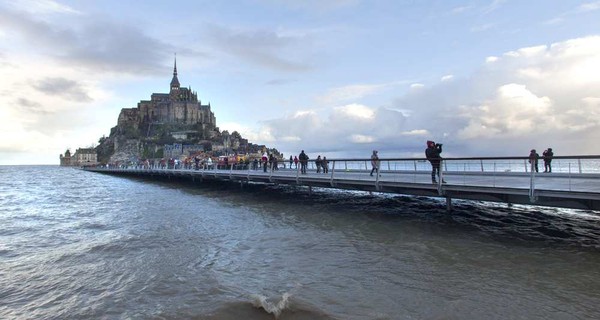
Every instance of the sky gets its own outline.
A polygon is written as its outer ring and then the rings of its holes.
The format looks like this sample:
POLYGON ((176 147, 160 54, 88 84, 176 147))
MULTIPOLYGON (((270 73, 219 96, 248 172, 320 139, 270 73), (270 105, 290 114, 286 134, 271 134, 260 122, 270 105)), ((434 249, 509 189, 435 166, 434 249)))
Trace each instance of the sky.
POLYGON ((553 148, 555 155, 600 155, 600 33, 600 1, 530 0, 389 0, 286 0, 193 1, 0 0, 0 165, 21 164, 59 164, 59 155, 70 149, 93 146, 115 126, 121 108, 135 108, 140 100, 149 100, 152 93, 168 93, 176 54, 179 83, 197 92, 202 104, 210 103, 220 130, 237 131, 252 142, 276 148, 287 156, 305 150, 311 156, 368 158, 375 148, 381 158, 423 157, 427 139, 444 144, 444 157, 527 156, 530 149, 553 148))

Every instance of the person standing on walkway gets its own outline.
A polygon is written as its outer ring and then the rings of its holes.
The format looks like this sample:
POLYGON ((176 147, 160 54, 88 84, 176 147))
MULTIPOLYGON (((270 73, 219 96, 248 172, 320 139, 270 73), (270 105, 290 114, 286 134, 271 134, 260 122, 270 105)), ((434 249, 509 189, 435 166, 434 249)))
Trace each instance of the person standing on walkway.
POLYGON ((544 172, 547 173, 545 172, 551 173, 552 171, 551 162, 554 154, 553 153, 552 148, 549 148, 543 152, 542 157, 543 155, 544 165, 544 172))
POLYGON ((293 156, 291 155, 290 154, 289 163, 289 168, 292 169, 293 160, 293 156))
POLYGON ((538 153, 537 153, 535 149, 533 149, 530 151, 529 158, 529 162, 531 165, 531 169, 533 173, 534 169, 536 173, 539 172, 538 165, 538 161, 540 157, 538 153))
POLYGON ((295 169, 299 168, 298 167, 298 163, 299 161, 297 156, 294 156, 294 160, 292 161, 294 161, 295 169))
MULTIPOLYGON (((442 159, 441 155, 442 151, 442 144, 437 144, 433 141, 427 141, 427 148, 425 151, 426 159, 431 163, 432 169, 431 178, 432 176, 432 183, 437 183, 436 179, 436 175, 440 178, 440 166, 442 159)), ((442 178, 442 183, 446 183, 445 182, 442 178)))
POLYGON ((306 174, 307 164, 309 158, 306 153, 302 150, 298 157, 299 157, 299 159, 301 167, 301 172, 302 174, 306 174))
POLYGON ((321 157, 319 154, 316 160, 315 159, 316 173, 320 173, 321 171, 322 165, 321 161, 321 157))
POLYGON ((263 154, 261 160, 262 161, 263 171, 264 172, 266 173, 267 171, 268 159, 269 159, 266 152, 264 153, 263 154))
POLYGON ((379 172, 380 160, 379 162, 378 152, 377 150, 373 150, 373 152, 371 156, 371 161, 372 169, 370 173, 370 177, 371 175, 372 177, 374 172, 380 176, 379 172))
POLYGON ((326 157, 324 156, 322 160, 322 163, 323 171, 326 175, 328 172, 328 161, 326 157))

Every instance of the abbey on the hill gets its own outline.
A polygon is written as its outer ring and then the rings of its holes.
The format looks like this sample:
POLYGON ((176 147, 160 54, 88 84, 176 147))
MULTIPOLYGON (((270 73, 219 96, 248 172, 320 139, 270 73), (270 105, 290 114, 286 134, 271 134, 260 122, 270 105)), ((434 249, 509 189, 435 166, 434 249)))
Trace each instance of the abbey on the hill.
POLYGON ((141 159, 182 158, 201 153, 212 156, 235 154, 262 154, 266 146, 251 144, 237 132, 220 131, 216 124, 216 119, 209 104, 202 104, 198 98, 198 94, 190 88, 181 87, 177 75, 177 62, 175 58, 173 73, 169 93, 152 93, 150 100, 141 100, 135 108, 121 108, 116 127, 111 128, 109 136, 100 138, 99 144, 96 148, 99 163, 129 162, 141 159))
POLYGON ((173 77, 170 84, 170 93, 153 93, 150 100, 142 100, 138 103, 137 108, 123 108, 120 113, 118 120, 118 127, 131 126, 147 135, 151 135, 152 125, 195 125, 194 129, 206 136, 208 133, 216 128, 216 120, 211 108, 210 104, 203 105, 199 99, 197 93, 190 88, 181 87, 177 75, 177 65, 175 60, 174 64, 173 77))

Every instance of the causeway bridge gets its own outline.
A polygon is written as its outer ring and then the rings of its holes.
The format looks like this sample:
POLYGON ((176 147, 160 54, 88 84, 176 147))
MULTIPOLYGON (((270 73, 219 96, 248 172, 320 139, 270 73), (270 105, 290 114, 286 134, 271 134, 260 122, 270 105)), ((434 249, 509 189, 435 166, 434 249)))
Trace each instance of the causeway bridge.
POLYGON ((296 166, 288 161, 268 166, 266 172, 262 166, 256 167, 251 164, 231 164, 227 166, 204 165, 199 168, 168 168, 156 166, 130 165, 85 167, 87 171, 126 176, 137 176, 149 178, 189 179, 198 182, 213 180, 229 181, 242 184, 247 183, 282 184, 307 187, 309 192, 315 187, 330 188, 444 198, 448 209, 452 209, 452 199, 458 199, 530 205, 570 208, 600 211, 600 156, 562 156, 553 158, 551 172, 545 174, 543 160, 539 161, 540 172, 536 172, 526 157, 444 158, 441 167, 441 177, 435 184, 431 182, 431 166, 424 158, 380 158, 380 174, 371 176, 371 159, 329 159, 327 173, 317 171, 314 160, 309 160, 306 174, 300 173, 300 164, 296 166))

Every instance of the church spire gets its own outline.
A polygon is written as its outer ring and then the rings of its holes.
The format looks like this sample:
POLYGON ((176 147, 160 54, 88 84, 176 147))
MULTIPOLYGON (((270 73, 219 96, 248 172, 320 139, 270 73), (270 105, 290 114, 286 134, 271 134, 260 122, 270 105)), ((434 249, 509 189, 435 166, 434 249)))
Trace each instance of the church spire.
POLYGON ((176 54, 175 52, 174 63, 174 70, 173 75, 176 76, 177 76, 177 72, 176 59, 176 54))
POLYGON ((173 93, 175 91, 179 91, 180 84, 177 77, 177 76, 176 55, 175 53, 174 66, 173 77, 170 85, 171 89, 171 93, 173 93))

